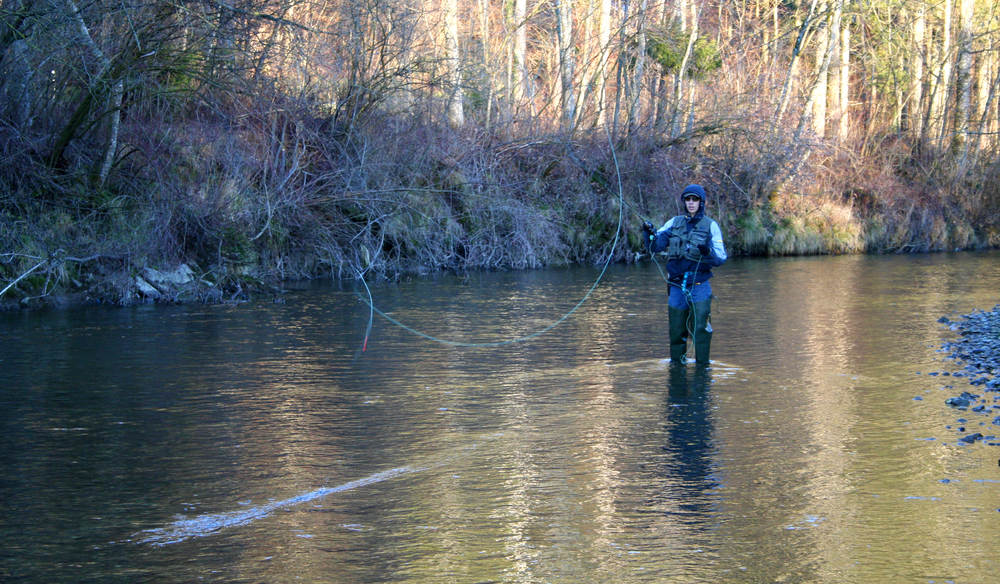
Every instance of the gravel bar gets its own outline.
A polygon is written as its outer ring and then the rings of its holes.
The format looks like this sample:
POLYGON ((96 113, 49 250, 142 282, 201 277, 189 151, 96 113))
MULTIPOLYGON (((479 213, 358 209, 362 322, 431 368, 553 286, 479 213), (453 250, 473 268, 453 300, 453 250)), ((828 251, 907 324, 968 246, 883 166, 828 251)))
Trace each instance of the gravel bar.
POLYGON ((972 388, 946 399, 946 404, 963 412, 956 428, 963 436, 958 440, 970 444, 980 441, 1000 446, 995 434, 1000 432, 1000 356, 1000 305, 996 305, 991 312, 977 310, 955 321, 943 316, 937 320, 958 334, 958 340, 946 342, 942 347, 949 357, 964 365, 960 371, 940 374, 967 379, 972 388))

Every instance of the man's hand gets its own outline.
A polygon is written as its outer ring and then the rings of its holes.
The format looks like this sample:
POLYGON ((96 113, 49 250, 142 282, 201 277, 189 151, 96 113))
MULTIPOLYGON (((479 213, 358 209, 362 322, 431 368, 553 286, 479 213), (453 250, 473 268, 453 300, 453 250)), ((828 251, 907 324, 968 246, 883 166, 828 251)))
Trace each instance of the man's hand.
POLYGON ((711 254, 709 246, 705 243, 702 243, 698 245, 698 249, 699 251, 702 255, 707 256, 711 254))
POLYGON ((655 232, 655 228, 650 222, 646 221, 642 225, 642 230, 648 237, 652 237, 655 232))

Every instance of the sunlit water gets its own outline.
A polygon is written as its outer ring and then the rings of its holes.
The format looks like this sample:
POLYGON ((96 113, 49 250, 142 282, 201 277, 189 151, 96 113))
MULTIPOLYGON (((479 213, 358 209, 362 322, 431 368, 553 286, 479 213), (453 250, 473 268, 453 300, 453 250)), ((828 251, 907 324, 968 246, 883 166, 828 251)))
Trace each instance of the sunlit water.
MULTIPOLYGON (((955 334, 936 321, 1000 303, 1000 254, 735 260, 716 271, 712 368, 672 371, 667 363, 665 286, 654 265, 614 266, 588 300, 560 326, 530 342, 466 349, 428 341, 376 317, 365 351, 361 351, 369 316, 362 288, 311 285, 290 293, 283 304, 88 309, 0 315, 2 466, 0 477, 0 580, 7 582, 615 582, 988 583, 1000 579, 1000 439, 963 445, 958 427, 1000 435, 990 418, 948 408, 943 400, 969 387, 966 379, 937 374, 961 369, 938 349, 955 334)), ((492 343, 531 334, 559 318, 586 294, 600 269, 574 269, 440 278, 371 287, 377 307, 431 336, 458 342, 492 343)))

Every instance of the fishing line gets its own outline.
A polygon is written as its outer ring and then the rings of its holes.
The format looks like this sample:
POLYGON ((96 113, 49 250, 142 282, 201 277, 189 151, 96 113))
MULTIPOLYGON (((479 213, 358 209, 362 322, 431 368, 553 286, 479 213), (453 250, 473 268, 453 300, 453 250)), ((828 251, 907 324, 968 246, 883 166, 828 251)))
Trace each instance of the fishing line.
MULTIPOLYGON (((595 281, 581 299, 563 315, 545 327, 526 335, 514 338, 490 342, 468 342, 446 339, 435 336, 409 326, 390 316, 375 306, 370 289, 364 279, 363 274, 359 273, 358 278, 364 285, 368 295, 367 303, 370 308, 370 317, 362 347, 362 352, 366 350, 374 313, 378 314, 391 323, 415 335, 431 341, 451 346, 478 348, 498 347, 530 340, 538 337, 554 329, 566 320, 588 300, 603 278, 610 264, 619 241, 623 223, 626 202, 624 198, 622 181, 616 152, 609 130, 605 127, 607 137, 615 168, 618 187, 619 201, 619 217, 614 239, 602 269, 595 281)), ((364 297, 359 294, 360 300, 365 301, 364 297)))
POLYGON ((368 295, 369 301, 370 313, 361 349, 362 353, 366 351, 368 341, 373 325, 373 320, 375 308, 370 289, 365 280, 363 273, 358 272, 358 278, 363 284, 368 295))

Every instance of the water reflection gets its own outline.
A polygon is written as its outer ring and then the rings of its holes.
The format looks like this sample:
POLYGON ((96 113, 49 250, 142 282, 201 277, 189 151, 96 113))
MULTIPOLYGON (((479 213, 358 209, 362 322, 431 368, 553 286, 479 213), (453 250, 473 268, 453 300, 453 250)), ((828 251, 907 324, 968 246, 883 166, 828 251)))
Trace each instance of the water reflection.
MULTIPOLYGON (((670 482, 678 492, 670 494, 671 499, 679 502, 678 509, 680 513, 705 514, 712 511, 713 502, 710 493, 717 485, 713 475, 713 423, 710 410, 711 367, 702 366, 692 367, 671 365, 669 369, 666 416, 666 430, 667 444, 662 448, 670 454, 665 470, 670 476, 670 482)), ((704 517, 695 516, 681 521, 705 521, 704 517)))
MULTIPOLYGON (((379 320, 365 353, 357 355, 368 313, 351 291, 323 287, 294 293, 286 304, 233 307, 151 307, 2 316, 0 516, 0 579, 7 581, 189 581, 436 582, 813 582, 832 584, 928 579, 984 582, 997 572, 1000 483, 990 446, 958 446, 940 379, 913 374, 940 367, 938 315, 994 304, 1000 276, 996 254, 930 258, 819 258, 730 262, 717 278, 712 367, 669 367, 666 352, 662 281, 652 266, 617 266, 587 304, 553 334, 532 342, 485 350, 456 349, 425 342, 379 320)), ((375 300, 402 320, 441 336, 477 341, 525 335, 563 314, 592 283, 592 270, 494 274, 374 287, 375 300)))

